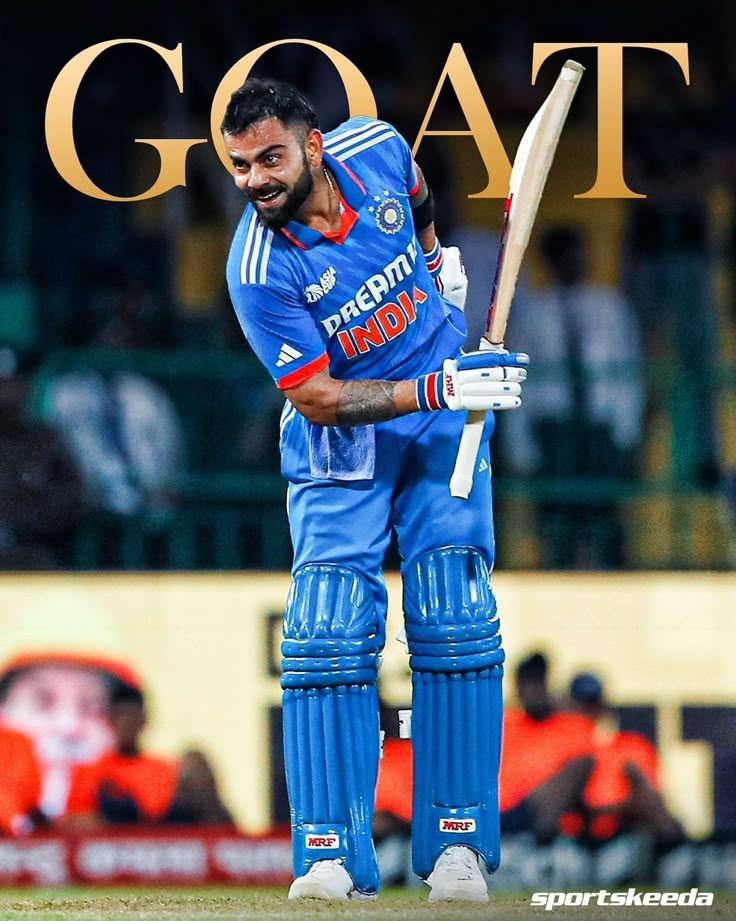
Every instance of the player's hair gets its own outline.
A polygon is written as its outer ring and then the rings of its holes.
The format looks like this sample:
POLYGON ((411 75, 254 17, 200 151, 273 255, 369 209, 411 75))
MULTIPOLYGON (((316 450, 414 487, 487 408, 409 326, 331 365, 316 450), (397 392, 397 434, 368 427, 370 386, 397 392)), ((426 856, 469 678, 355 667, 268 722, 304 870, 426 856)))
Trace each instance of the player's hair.
POLYGON ((311 104, 305 95, 293 85, 283 81, 249 78, 232 95, 227 107, 221 126, 222 132, 237 136, 263 119, 273 117, 279 120, 286 126, 303 123, 307 130, 320 127, 318 118, 311 104))

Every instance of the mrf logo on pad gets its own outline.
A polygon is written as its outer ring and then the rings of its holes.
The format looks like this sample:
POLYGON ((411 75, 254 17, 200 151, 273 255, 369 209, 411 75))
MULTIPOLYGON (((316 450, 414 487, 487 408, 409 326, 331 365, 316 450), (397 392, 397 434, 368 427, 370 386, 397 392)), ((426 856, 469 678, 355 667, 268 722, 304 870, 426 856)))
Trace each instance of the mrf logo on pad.
POLYGON ((474 818, 460 819, 447 817, 439 818, 439 830, 442 832, 461 833, 476 832, 476 822, 474 818))
POLYGON ((339 835, 335 834, 307 834, 306 839, 306 847, 309 849, 333 849, 339 846, 339 835))

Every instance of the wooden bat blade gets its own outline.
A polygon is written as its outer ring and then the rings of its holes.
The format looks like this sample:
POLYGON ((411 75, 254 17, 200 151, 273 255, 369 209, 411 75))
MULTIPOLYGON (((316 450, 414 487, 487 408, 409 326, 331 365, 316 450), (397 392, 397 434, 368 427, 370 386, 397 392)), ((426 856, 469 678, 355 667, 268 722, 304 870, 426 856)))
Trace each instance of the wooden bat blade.
POLYGON ((564 123, 584 69, 581 65, 573 61, 566 61, 552 90, 523 134, 513 165, 507 202, 506 235, 503 256, 498 272, 497 283, 491 297, 486 326, 486 337, 491 343, 502 344, 521 265, 564 123))
MULTIPOLYGON (((578 62, 567 60, 563 66, 553 88, 523 134, 513 164, 508 195, 505 205, 505 218, 500 240, 494 280, 486 324, 486 333, 480 347, 503 350, 504 336, 521 265, 564 123, 584 69, 578 62)), ((450 484, 451 496, 467 498, 472 488, 474 469, 485 420, 485 412, 468 412, 450 484)))

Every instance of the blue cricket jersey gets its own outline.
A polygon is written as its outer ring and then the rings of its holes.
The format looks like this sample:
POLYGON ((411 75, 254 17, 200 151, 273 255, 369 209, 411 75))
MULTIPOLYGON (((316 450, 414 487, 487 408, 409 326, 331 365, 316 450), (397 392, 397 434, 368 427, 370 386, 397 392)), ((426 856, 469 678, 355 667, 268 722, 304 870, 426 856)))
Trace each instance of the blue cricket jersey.
MULTIPOLYGON (((297 386, 325 368, 337 379, 410 379, 439 368, 444 358, 457 356, 465 339, 465 316, 437 293, 415 234, 409 196, 416 190, 417 178, 409 146, 388 123, 356 116, 325 136, 325 160, 339 185, 343 222, 339 232, 327 236, 294 221, 281 230, 270 230, 261 223, 253 206, 248 203, 233 240, 226 271, 231 297, 247 340, 281 389, 297 386)), ((294 549, 293 571, 315 560, 339 563, 361 573, 372 585, 378 612, 385 612, 386 594, 380 567, 394 525, 405 561, 441 544, 479 548, 492 567, 493 545, 489 443, 494 418, 489 412, 473 489, 468 501, 451 497, 448 486, 466 414, 457 412, 412 413, 372 425, 322 426, 310 422, 287 401, 281 418, 281 472, 289 482, 288 512, 294 549)))
POLYGON ((464 335, 463 316, 443 299, 435 289, 415 234, 409 199, 418 185, 411 152, 403 138, 386 122, 356 116, 325 135, 325 160, 338 184, 344 224, 339 232, 329 237, 294 220, 276 232, 263 225, 249 202, 234 236, 227 265, 227 279, 231 298, 247 340, 281 389, 292 388, 328 366, 334 378, 406 379, 436 369, 436 364, 426 364, 434 341, 450 324, 454 332, 442 358, 455 353, 464 335))
MULTIPOLYGON (((409 197, 416 192, 418 181, 409 146, 390 124, 370 118, 355 116, 324 136, 324 159, 338 185, 342 217, 340 231, 325 235, 294 220, 278 231, 262 224, 252 203, 247 205, 233 239, 227 265, 227 279, 231 299, 248 342, 281 390, 296 387, 327 367, 334 379, 410 379, 439 368, 443 359, 457 354, 466 336, 463 313, 443 299, 434 286, 415 233, 409 197)), ((285 418, 291 431, 282 430, 283 475, 291 476, 297 463, 283 456, 311 450, 315 435, 307 421, 290 408, 285 418), (296 421, 301 437, 293 430, 296 421)))

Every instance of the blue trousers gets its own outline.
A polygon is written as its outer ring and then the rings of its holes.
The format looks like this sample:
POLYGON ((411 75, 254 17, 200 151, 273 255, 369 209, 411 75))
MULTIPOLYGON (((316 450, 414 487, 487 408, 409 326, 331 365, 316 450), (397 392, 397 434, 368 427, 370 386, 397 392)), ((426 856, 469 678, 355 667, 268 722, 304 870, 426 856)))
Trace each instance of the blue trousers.
POLYGON ((313 479, 303 467, 288 485, 288 510, 294 555, 292 572, 309 562, 332 562, 347 566, 362 574, 373 587, 377 608, 385 614, 387 598, 382 572, 383 559, 395 528, 404 568, 425 551, 443 546, 472 546, 481 552, 491 570, 494 558, 494 542, 489 441, 493 428, 493 415, 489 412, 477 462, 473 488, 468 499, 453 498, 448 489, 465 416, 462 412, 441 411, 423 414, 416 413, 375 425, 375 470, 373 480, 342 481, 313 479))
POLYGON ((387 593, 381 566, 394 529, 397 536, 412 623, 407 620, 418 721, 417 743, 439 738, 441 714, 467 709, 468 718, 453 731, 468 755, 462 771, 444 769, 440 752, 427 756, 438 764, 438 773, 415 768, 414 810, 424 843, 414 849, 415 872, 426 877, 442 848, 460 841, 454 833, 442 835, 441 828, 479 830, 481 839, 466 839, 491 865, 497 863, 497 836, 486 816, 497 811, 495 790, 500 734, 500 652, 495 607, 487 582, 494 558, 489 443, 493 422, 490 414, 476 465, 473 489, 468 500, 451 497, 448 487, 466 414, 446 411, 402 417, 362 431, 317 431, 299 416, 287 418, 281 447, 289 475, 288 508, 294 550, 293 583, 285 621, 283 672, 285 754, 292 819, 295 876, 303 875, 317 859, 343 858, 357 888, 370 894, 380 885, 370 832, 378 752, 376 680, 378 653, 384 642, 387 593), (474 794, 463 777, 487 776, 489 782, 474 794), (459 556, 427 556, 428 552, 450 547, 461 548, 459 556), (464 681, 448 684, 445 676, 456 672, 464 681), (444 587, 436 599, 431 587, 438 579, 444 587))

